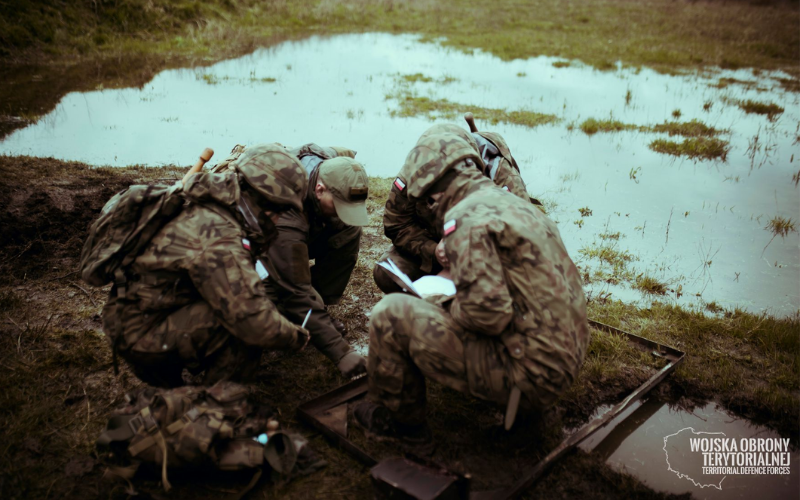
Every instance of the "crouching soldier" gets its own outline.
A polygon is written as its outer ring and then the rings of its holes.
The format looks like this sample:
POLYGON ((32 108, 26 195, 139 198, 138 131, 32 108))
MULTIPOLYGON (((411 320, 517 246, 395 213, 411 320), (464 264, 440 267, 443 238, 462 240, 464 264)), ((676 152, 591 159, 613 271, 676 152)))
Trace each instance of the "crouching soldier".
MULTIPOLYGON (((263 255, 264 269, 262 275, 269 296, 289 319, 301 324, 310 309, 311 313, 306 326, 311 336, 311 343, 335 364, 344 376, 351 377, 364 373, 367 362, 343 339, 344 325, 327 313, 327 306, 338 304, 357 262, 362 228, 369 222, 365 204, 368 194, 368 177, 362 165, 354 159, 356 152, 345 148, 323 147, 310 143, 287 151, 300 160, 308 176, 308 188, 302 198, 303 210, 295 208, 282 213, 276 222, 277 232, 276 240, 263 255), (310 258, 315 260, 314 266, 309 265, 310 258)), ((230 161, 248 149, 237 145, 228 159, 214 167, 214 171, 224 170, 230 161)))
POLYGON ((371 312, 368 364, 369 386, 368 399, 355 408, 356 421, 374 438, 394 440, 420 454, 430 450, 432 440, 426 421, 426 377, 457 390, 495 403, 513 412, 517 403, 532 409, 543 409, 552 404, 572 384, 583 361, 589 337, 585 299, 578 271, 567 253, 555 224, 531 203, 494 186, 474 165, 474 159, 466 153, 471 145, 454 135, 439 135, 420 142, 409 154, 403 170, 410 173, 404 190, 413 202, 425 202, 429 212, 441 227, 442 245, 456 289, 454 297, 436 296, 422 299, 402 294, 387 295, 371 312))
MULTIPOLYGON (((423 200, 413 200, 408 196, 407 185, 418 165, 406 163, 393 183, 384 211, 384 233, 393 243, 379 260, 390 259, 414 281, 426 275, 437 274, 442 270, 442 265, 436 257, 435 249, 442 236, 432 214, 423 200)), ((471 148, 470 156, 476 169, 499 187, 516 195, 525 200, 530 200, 526 187, 519 174, 519 170, 505 141, 500 134, 489 132, 468 132, 455 124, 436 124, 420 136, 418 144, 427 141, 429 137, 444 134, 451 134, 465 141, 471 148)), ((376 265, 373 270, 373 277, 378 287, 385 293, 397 292, 401 289, 381 266, 376 265)))
POLYGON ((104 331, 112 342, 114 352, 126 360, 138 378, 151 385, 167 387, 183 386, 182 371, 185 367, 194 375, 205 371, 203 384, 210 385, 221 379, 246 379, 257 369, 263 349, 302 349, 308 341, 308 332, 281 316, 271 301, 256 269, 254 256, 265 249, 277 235, 274 220, 286 209, 301 210, 307 183, 307 174, 298 160, 278 145, 260 145, 250 149, 231 164, 230 171, 220 174, 204 172, 190 177, 183 189, 186 203, 177 215, 159 230, 115 283, 103 312, 104 331))

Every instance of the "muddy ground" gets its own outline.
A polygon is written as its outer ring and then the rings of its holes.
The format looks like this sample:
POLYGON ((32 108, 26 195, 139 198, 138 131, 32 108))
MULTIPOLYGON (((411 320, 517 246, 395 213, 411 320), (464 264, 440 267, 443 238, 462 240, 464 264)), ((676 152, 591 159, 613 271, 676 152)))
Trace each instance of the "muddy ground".
MULTIPOLYGON (((103 478, 103 458, 94 452, 94 441, 104 426, 110 411, 121 403, 124 393, 141 385, 123 365, 118 377, 113 372, 109 347, 101 331, 100 314, 108 289, 95 289, 81 282, 75 270, 87 228, 110 196, 131 183, 178 179, 183 171, 172 167, 156 168, 95 169, 79 163, 24 157, 0 157, 0 354, 0 498, 128 498, 127 485, 103 478)), ((616 402, 647 378, 660 365, 595 330, 590 355, 579 382, 551 412, 527 420, 509 433, 502 431, 499 409, 433 384, 429 388, 430 420, 438 445, 435 458, 463 472, 471 472, 479 489, 496 487, 538 461, 564 437, 562 429, 584 422, 599 404, 616 402), (613 366, 603 363, 604 355, 613 358, 613 366)), ((284 426, 303 432, 330 465, 321 472, 283 485, 263 480, 250 494, 250 498, 368 498, 371 494, 368 470, 295 419, 296 406, 345 382, 332 364, 311 348, 299 353, 266 353, 254 388, 256 401, 269 403, 278 409, 284 426)), ((631 477, 615 471, 591 455, 576 452, 565 459, 524 496, 528 498, 663 498, 631 477)), ((371 224, 366 229, 359 261, 343 301, 331 312, 348 326, 351 344, 366 345, 368 313, 382 295, 372 283, 371 269, 386 244, 380 222, 390 180, 372 179, 370 204, 371 224)), ((175 490, 165 495, 156 476, 144 474, 133 483, 140 498, 209 498, 241 491, 250 476, 188 475, 175 472, 170 478, 175 490)), ((792 435, 796 434, 798 392, 790 382, 790 414, 779 405, 731 395, 728 406, 792 435)), ((690 365, 656 389, 660 394, 689 407, 709 400, 711 385, 694 374, 690 365)), ((613 306, 593 304, 598 319, 616 323, 613 306)), ((760 376, 757 354, 744 346, 738 355, 749 355, 753 380, 760 376)), ((386 447, 363 443, 367 450, 382 457, 393 452, 386 447)), ((628 324, 648 328, 632 315, 628 324)))

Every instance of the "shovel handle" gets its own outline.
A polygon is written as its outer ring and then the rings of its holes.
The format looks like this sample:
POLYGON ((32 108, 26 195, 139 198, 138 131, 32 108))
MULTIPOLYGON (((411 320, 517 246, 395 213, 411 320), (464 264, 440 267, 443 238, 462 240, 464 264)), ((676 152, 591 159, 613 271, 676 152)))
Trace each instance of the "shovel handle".
POLYGON ((465 113, 464 118, 469 126, 471 132, 474 133, 478 132, 478 130, 475 124, 474 117, 472 113, 469 112, 465 113))
POLYGON ((214 153, 213 149, 209 148, 205 148, 199 157, 196 163, 190 169, 185 175, 182 181, 185 184, 192 175, 200 172, 204 165, 210 160, 214 153))

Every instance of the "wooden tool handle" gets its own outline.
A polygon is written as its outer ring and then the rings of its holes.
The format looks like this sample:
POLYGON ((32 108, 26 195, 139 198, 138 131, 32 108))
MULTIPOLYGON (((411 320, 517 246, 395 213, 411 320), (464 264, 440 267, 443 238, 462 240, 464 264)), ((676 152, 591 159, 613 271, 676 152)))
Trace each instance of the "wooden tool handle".
POLYGON ((185 184, 192 175, 200 172, 203 167, 213 156, 214 152, 211 148, 205 148, 196 162, 185 175, 182 181, 185 184))
POLYGON ((464 118, 468 124, 471 132, 474 133, 478 132, 478 130, 475 124, 474 117, 472 113, 469 112, 465 113, 464 118))

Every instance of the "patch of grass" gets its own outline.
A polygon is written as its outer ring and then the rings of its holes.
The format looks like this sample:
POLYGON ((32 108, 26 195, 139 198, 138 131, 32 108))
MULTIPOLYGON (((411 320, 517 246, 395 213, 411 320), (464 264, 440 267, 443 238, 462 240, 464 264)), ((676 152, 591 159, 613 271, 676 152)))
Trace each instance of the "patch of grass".
POLYGON ((682 115, 682 113, 680 109, 675 109, 674 111, 673 109, 672 115, 674 118, 679 119, 682 115))
POLYGON ((571 62, 567 61, 556 61, 552 63, 552 66, 556 68, 564 68, 572 66, 571 62))
POLYGON ((659 153, 675 156, 681 156, 696 160, 707 160, 718 159, 726 162, 728 150, 730 149, 729 142, 714 138, 697 137, 686 139, 680 143, 662 139, 653 140, 649 145, 649 149, 659 153))
POLYGON ((667 122, 650 127, 651 131, 659 133, 666 133, 672 136, 679 135, 685 137, 710 137, 718 135, 723 132, 705 124, 695 119, 688 122, 667 122))
POLYGON ((425 82, 432 82, 433 78, 426 76, 421 73, 411 74, 401 75, 400 78, 404 81, 408 83, 425 82))
POLYGON ((390 112, 391 116, 404 117, 424 116, 432 120, 439 119, 458 119, 467 111, 472 112, 476 121, 485 121, 493 125, 501 122, 525 126, 531 128, 560 121, 556 115, 539 113, 533 111, 521 110, 508 111, 504 109, 488 108, 466 105, 452 102, 446 99, 437 100, 426 97, 417 96, 406 92, 400 92, 386 97, 390 99, 397 99, 400 108, 390 112))
POLYGON ((598 120, 593 118, 589 118, 580 124, 580 128, 586 135, 593 135, 599 132, 616 132, 628 130, 636 130, 640 127, 630 124, 626 124, 616 120, 598 120))
POLYGON ((800 78, 778 78, 779 83, 784 90, 791 92, 800 92, 800 78))
POLYGON ((680 122, 674 121, 650 126, 646 125, 637 126, 639 125, 627 124, 614 119, 600 120, 593 118, 587 118, 580 126, 581 130, 588 135, 592 135, 600 132, 605 133, 618 132, 632 130, 643 132, 668 133, 671 136, 678 135, 686 137, 713 137, 725 131, 716 129, 701 122, 695 119, 688 122, 680 122))
POLYGON ((762 251, 762 257, 763 254, 774 239, 779 236, 783 239, 790 234, 797 231, 795 223, 791 218, 786 218, 782 216, 773 216, 764 228, 772 233, 772 237, 762 251))
POLYGON ((666 284, 647 274, 640 274, 635 280, 632 287, 647 295, 665 295, 667 291, 667 286, 666 284))
POLYGON ((722 315, 710 317, 701 311, 688 310, 677 306, 655 302, 647 309, 639 308, 616 301, 594 301, 589 304, 589 317, 637 335, 681 349, 688 354, 684 363, 669 380, 676 394, 702 394, 715 399, 728 408, 735 408, 737 413, 775 427, 788 436, 796 433, 796 421, 800 407, 800 337, 800 314, 782 318, 747 313, 738 309, 726 312, 722 315))
POLYGON ((771 120, 784 112, 784 108, 772 103, 766 103, 750 100, 739 101, 738 106, 748 114, 757 114, 766 115, 771 120))

